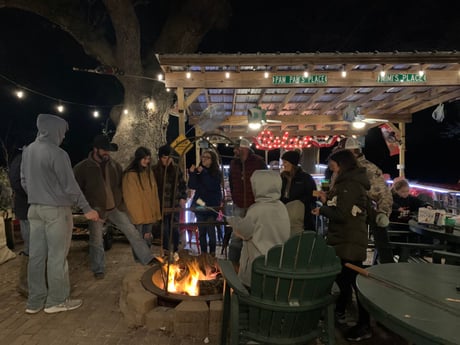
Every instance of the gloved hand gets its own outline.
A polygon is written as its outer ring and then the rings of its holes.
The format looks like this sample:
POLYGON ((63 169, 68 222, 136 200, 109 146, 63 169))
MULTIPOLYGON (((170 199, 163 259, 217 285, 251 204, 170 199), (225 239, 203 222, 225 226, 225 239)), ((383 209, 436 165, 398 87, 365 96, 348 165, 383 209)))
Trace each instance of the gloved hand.
POLYGON ((375 221, 377 226, 380 227, 387 227, 389 224, 389 220, 388 216, 384 213, 378 213, 376 216, 375 221))

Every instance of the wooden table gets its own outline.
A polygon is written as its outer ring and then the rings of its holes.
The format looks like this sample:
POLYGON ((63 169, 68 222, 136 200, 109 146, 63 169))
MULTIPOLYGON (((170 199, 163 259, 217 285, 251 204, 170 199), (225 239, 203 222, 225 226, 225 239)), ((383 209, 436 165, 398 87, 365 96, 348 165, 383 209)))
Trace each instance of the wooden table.
POLYGON ((363 305, 369 312, 374 319, 404 338, 418 345, 449 344, 460 344, 460 292, 456 292, 456 287, 460 285, 460 266, 407 263, 377 265, 366 268, 371 277, 358 276, 357 283, 360 299, 363 305), (454 301, 446 300, 449 298, 454 301))

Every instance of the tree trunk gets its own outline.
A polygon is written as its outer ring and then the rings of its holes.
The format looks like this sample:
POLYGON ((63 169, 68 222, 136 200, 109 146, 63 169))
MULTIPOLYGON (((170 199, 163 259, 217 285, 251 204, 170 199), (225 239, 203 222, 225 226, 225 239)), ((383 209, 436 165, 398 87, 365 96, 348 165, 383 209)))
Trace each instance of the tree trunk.
POLYGON ((111 141, 118 144, 119 148, 117 152, 111 155, 125 168, 133 157, 136 149, 140 146, 144 146, 152 150, 152 158, 155 158, 158 147, 162 145, 166 142, 166 131, 169 119, 169 112, 173 99, 173 94, 166 91, 162 83, 145 80, 135 80, 128 78, 123 78, 122 82, 125 88, 125 94, 124 107, 117 107, 112 110, 111 117, 118 123, 116 133, 111 141), (153 102, 153 108, 149 108, 149 102, 153 102))

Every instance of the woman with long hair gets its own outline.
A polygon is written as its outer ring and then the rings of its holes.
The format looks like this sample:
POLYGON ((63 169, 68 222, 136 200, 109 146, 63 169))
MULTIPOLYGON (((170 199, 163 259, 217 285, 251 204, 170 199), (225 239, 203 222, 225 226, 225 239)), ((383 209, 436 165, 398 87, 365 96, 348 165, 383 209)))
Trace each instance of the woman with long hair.
MULTIPOLYGON (((336 318, 338 323, 346 323, 345 311, 352 298, 353 289, 357 297, 356 275, 355 271, 344 265, 348 263, 361 267, 367 256, 368 234, 367 217, 367 209, 368 201, 367 192, 370 188, 370 184, 365 167, 359 167, 356 157, 350 150, 345 149, 334 152, 329 158, 329 163, 332 170, 337 173, 335 183, 328 193, 322 192, 321 199, 323 206, 316 208, 311 212, 315 215, 323 215, 329 219, 327 240, 328 244, 335 248, 336 254, 341 259, 342 269, 335 280, 340 290, 340 294, 336 303, 336 318)), ((347 332, 346 339, 353 341, 359 341, 372 337, 369 314, 362 306, 358 297, 358 324, 347 332)))
POLYGON ((157 222, 161 220, 161 215, 157 184, 151 166, 151 150, 141 146, 135 150, 134 158, 124 172, 122 183, 123 197, 131 220, 148 245, 151 246, 152 240, 152 231, 153 223, 157 222))
MULTIPOLYGON (((189 176, 188 187, 195 190, 194 196, 192 202, 192 207, 198 207, 197 200, 200 199, 209 207, 220 207, 222 200, 222 173, 219 167, 217 156, 213 151, 207 150, 202 152, 201 161, 198 167, 192 165, 189 170, 189 176)), ((199 237, 201 253, 209 253, 214 257, 216 250, 216 232, 215 225, 211 223, 216 221, 217 217, 216 213, 206 209, 194 211, 198 222, 205 222, 210 223, 199 225, 199 237)))

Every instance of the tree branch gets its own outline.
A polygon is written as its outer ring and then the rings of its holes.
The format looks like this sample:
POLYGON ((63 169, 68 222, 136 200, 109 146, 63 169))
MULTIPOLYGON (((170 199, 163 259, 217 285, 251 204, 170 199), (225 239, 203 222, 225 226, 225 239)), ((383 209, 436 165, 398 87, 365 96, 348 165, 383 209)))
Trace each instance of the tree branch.
POLYGON ((80 43, 87 54, 95 58, 103 64, 110 65, 116 65, 116 61, 113 48, 105 37, 105 30, 101 28, 90 27, 82 14, 80 1, 76 0, 44 0, 40 1, 20 0, 0 0, 0 9, 5 7, 14 8, 37 14, 56 24, 63 30, 69 33, 76 41, 80 43))

